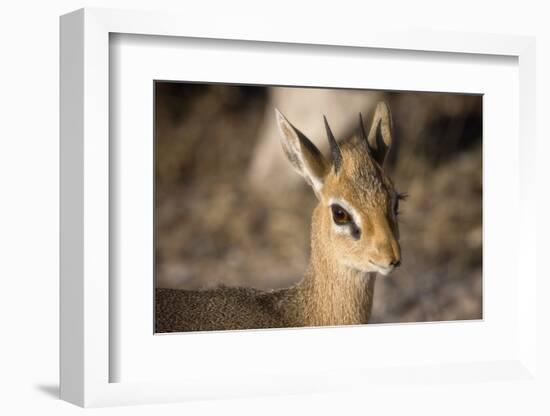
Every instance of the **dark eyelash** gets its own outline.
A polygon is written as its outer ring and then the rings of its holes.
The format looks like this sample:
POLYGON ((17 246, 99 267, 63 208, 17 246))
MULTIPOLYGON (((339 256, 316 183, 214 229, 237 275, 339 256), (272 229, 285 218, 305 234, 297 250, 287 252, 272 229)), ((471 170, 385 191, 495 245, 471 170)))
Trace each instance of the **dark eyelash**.
POLYGON ((406 193, 396 192, 396 204, 397 208, 395 212, 395 216, 398 216, 400 213, 398 201, 402 200, 406 200, 408 198, 408 194, 406 193))

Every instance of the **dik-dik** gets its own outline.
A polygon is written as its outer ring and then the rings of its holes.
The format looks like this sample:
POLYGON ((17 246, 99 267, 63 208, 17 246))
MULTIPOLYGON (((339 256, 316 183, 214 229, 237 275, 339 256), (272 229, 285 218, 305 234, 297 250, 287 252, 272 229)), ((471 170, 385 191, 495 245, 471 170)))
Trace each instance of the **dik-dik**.
POLYGON ((386 275, 401 264, 398 223, 399 200, 403 198, 383 169, 384 163, 392 142, 392 122, 388 106, 381 102, 376 107, 371 126, 367 136, 360 114, 358 133, 342 143, 336 142, 325 117, 324 121, 330 147, 332 163, 328 161, 308 138, 295 127, 276 109, 275 114, 284 152, 293 167, 312 188, 319 202, 312 215, 311 238, 311 256, 308 268, 302 280, 289 288, 266 291, 250 288, 237 288, 223 287, 205 290, 156 289, 156 332, 171 332, 360 324, 367 323, 371 314, 376 273, 386 275))

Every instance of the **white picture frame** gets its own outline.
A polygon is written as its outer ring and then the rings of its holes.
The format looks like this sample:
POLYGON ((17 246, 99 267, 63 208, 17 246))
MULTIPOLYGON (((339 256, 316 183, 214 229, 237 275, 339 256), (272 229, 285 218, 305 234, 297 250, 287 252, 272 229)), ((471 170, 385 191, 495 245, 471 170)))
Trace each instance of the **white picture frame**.
MULTIPOLYGON (((438 382, 471 382, 482 388, 482 381, 504 381, 514 383, 539 383, 536 356, 537 340, 535 295, 537 274, 535 264, 536 216, 527 214, 535 212, 531 177, 535 166, 534 142, 535 138, 535 43, 533 38, 516 36, 456 33, 402 32, 362 28, 359 32, 328 33, 320 28, 313 27, 305 33, 290 29, 282 31, 278 25, 243 23, 237 33, 230 21, 206 27, 201 20, 175 14, 95 9, 83 9, 61 17, 61 340, 61 398, 81 406, 99 406, 177 401, 197 399, 350 390, 360 392, 364 386, 405 385, 415 380, 428 385, 438 382), (284 50, 285 44, 317 45, 392 50, 425 51, 443 54, 496 55, 517 58, 519 91, 518 137, 522 144, 519 148, 519 214, 516 266, 522 264, 522 275, 515 298, 517 326, 512 338, 518 345, 496 359, 456 363, 444 358, 437 364, 418 361, 413 367, 399 368, 384 366, 365 372, 359 364, 358 369, 326 367, 318 370, 327 377, 319 377, 319 373, 294 371, 287 367, 262 379, 247 380, 231 374, 220 374, 214 383, 208 371, 175 381, 112 382, 111 365, 120 357, 111 349, 110 313, 114 308, 109 277, 113 267, 109 251, 112 222, 110 215, 110 171, 113 161, 110 155, 109 102, 110 93, 109 44, 110 34, 122 34, 255 42, 277 42, 284 50)), ((313 337, 312 333, 303 333, 304 340, 313 337)))

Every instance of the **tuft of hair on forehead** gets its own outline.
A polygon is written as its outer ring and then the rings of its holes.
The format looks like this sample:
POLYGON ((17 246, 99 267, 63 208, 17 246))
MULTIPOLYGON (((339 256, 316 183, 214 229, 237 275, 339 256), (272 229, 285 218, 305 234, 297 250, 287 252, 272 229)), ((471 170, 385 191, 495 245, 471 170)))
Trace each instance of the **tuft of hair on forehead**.
MULTIPOLYGON (((387 195, 387 193, 393 189, 393 184, 378 163, 374 160, 367 147, 359 137, 353 136, 339 144, 342 154, 342 166, 338 176, 347 181, 354 188, 372 198, 380 199, 387 195)), ((369 201, 374 204, 375 200, 369 201)))
POLYGON ((377 176, 381 173, 380 167, 372 157, 367 147, 359 137, 353 135, 348 139, 341 143, 340 146, 342 153, 343 165, 346 165, 348 171, 352 170, 364 174, 369 174, 377 176))

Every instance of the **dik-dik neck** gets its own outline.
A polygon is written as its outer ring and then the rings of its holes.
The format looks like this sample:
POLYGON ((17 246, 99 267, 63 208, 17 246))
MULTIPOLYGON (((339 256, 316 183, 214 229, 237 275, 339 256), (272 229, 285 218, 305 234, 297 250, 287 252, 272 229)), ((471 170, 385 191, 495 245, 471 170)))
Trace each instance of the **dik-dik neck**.
POLYGON ((306 326, 356 324, 368 323, 373 301, 375 273, 364 273, 344 265, 335 257, 330 248, 330 237, 329 232, 331 219, 323 216, 322 207, 318 206, 313 213, 310 264, 304 280, 298 285, 298 290, 302 293, 305 309, 304 318, 306 326))

